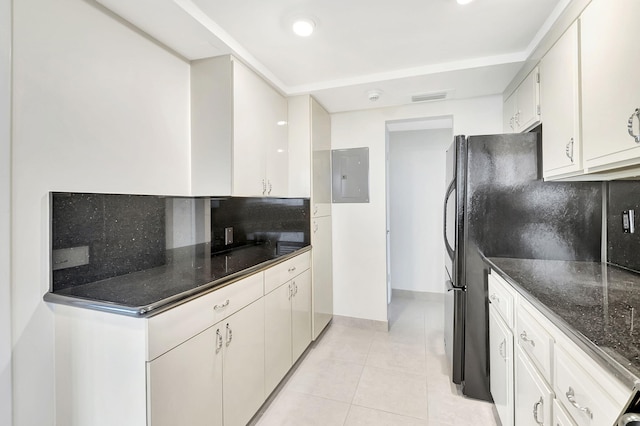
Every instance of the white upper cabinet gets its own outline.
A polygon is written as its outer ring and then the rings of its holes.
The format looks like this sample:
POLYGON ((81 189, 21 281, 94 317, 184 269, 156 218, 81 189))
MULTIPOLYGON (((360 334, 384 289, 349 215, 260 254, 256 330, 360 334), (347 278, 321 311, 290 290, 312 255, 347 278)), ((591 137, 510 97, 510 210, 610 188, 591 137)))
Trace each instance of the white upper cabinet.
POLYGON ((543 58, 540 65, 541 83, 541 110, 543 125, 543 175, 546 180, 550 179, 575 175, 583 172, 582 164, 580 126, 579 47, 578 21, 576 21, 556 43, 543 58))
MULTIPOLYGON (((640 164, 640 138, 631 137, 628 127, 628 121, 632 118, 632 133, 639 135, 637 110, 640 106, 640 80, 638 72, 640 68, 640 57, 638 53, 640 2, 636 0, 593 0, 581 16, 582 106, 584 165, 590 172, 631 166, 640 164)), ((634 176, 640 174, 638 170, 619 177, 634 176)))
POLYGON ((193 61, 191 65, 192 121, 192 195, 276 196, 283 197, 289 195, 288 186, 289 172, 287 116, 287 100, 269 84, 243 64, 229 56, 224 56, 193 61))
POLYGON ((505 101, 503 107, 503 114, 504 130, 507 132, 524 132, 529 130, 540 122, 540 116, 539 107, 540 103, 539 82, 539 74, 538 67, 531 71, 514 92, 505 101))

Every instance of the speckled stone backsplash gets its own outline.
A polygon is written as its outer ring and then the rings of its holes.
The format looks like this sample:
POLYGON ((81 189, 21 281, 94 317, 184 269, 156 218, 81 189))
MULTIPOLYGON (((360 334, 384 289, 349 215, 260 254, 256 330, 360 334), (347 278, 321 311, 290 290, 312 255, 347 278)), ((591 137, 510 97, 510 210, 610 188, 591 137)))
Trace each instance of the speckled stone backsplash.
POLYGON ((607 258, 608 262, 631 269, 635 271, 640 271, 640 182, 634 181, 613 181, 608 183, 607 220, 607 258), (635 233, 625 233, 623 230, 622 213, 631 209, 635 211, 635 216, 636 228, 635 233))
POLYGON ((209 246, 211 255, 253 245, 272 247, 275 257, 310 244, 309 199, 248 198, 172 197, 137 195, 76 193, 51 193, 51 290, 55 292, 115 277, 160 267, 176 261, 175 256, 183 252, 178 248, 209 246), (233 227, 233 244, 225 244, 225 228, 233 227))

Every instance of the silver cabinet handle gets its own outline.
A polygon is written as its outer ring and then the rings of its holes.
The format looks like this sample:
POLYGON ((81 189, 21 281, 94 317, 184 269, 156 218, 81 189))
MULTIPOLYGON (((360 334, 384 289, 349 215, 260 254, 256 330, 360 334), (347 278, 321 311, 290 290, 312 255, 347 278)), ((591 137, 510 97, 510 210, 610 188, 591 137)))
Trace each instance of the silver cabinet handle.
POLYGON ((627 126, 629 135, 634 138, 635 143, 640 143, 640 135, 637 135, 633 133, 633 125, 634 117, 637 117, 640 123, 640 108, 636 108, 634 112, 631 115, 628 120, 628 124, 627 126))
POLYGON ((500 303, 500 300, 498 296, 494 293, 489 297, 492 302, 500 303))
POLYGON ((568 390, 565 394, 568 401, 577 409, 581 411, 587 415, 590 419, 593 419, 593 414, 591 410, 587 407, 582 407, 584 406, 579 405, 575 398, 575 394, 573 388, 570 386, 568 390))
POLYGON ((314 223, 313 231, 315 234, 318 230, 318 224, 315 220, 314 223))
POLYGON ((297 295, 298 289, 297 285, 295 281, 292 282, 292 283, 294 290, 293 296, 295 297, 297 295))
POLYGON ((566 143, 565 151, 566 155, 570 160, 573 164, 574 160, 574 139, 573 136, 567 144, 566 143))
POLYGON ((506 344, 506 339, 503 339, 499 346, 499 353, 502 358, 506 361, 506 355, 504 352, 504 348, 506 344))
POLYGON ((265 195, 266 191, 266 184, 265 179, 262 179, 262 194, 265 195))
POLYGON ((267 194, 270 195, 272 191, 272 185, 269 179, 268 184, 268 190, 267 194))
POLYGON ((540 397, 540 400, 534 403, 533 408, 533 414, 534 420, 538 425, 542 425, 544 424, 544 420, 539 422, 538 417, 538 412, 540 407, 543 407, 544 402, 542 397, 540 397))
POLYGON ((528 338, 527 335, 526 331, 524 331, 520 334, 520 338, 521 338, 523 342, 530 343, 532 347, 535 347, 535 341, 533 340, 528 338))
POLYGON ((515 122, 518 127, 520 124, 519 120, 520 114, 522 112, 518 111, 515 116, 515 122))
POLYGON ((226 325, 226 346, 228 347, 230 344, 232 340, 232 331, 228 322, 226 325))
POLYGON ((292 273, 293 272, 297 269, 296 268, 294 265, 292 268, 291 266, 288 270, 288 272, 292 273))
POLYGON ((215 352, 218 353, 222 349, 223 343, 222 335, 221 334, 220 329, 217 329, 216 332, 216 348, 215 352))
POLYGON ((293 288, 291 283, 289 283, 289 292, 288 299, 290 300, 292 298, 293 294, 293 288))
POLYGON ((316 214, 317 214, 318 210, 318 206, 316 205, 314 205, 314 208, 313 213, 316 214))
POLYGON ((222 310, 223 309, 229 305, 230 301, 228 298, 223 304, 217 305, 219 304, 214 305, 214 308, 212 308, 216 311, 222 310))

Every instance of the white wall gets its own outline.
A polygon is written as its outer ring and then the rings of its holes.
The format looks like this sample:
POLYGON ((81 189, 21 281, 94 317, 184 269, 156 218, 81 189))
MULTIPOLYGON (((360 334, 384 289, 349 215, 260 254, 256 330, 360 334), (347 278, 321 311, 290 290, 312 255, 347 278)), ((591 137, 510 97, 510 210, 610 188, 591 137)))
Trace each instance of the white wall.
POLYGON ((10 267, 10 172, 11 168, 10 157, 10 133, 11 53, 11 0, 0 0, 0 425, 11 425, 12 409, 12 394, 11 359, 12 355, 11 338, 10 267))
POLYGON ((14 51, 12 187, 12 307, 14 399, 14 421, 16 426, 54 425, 54 319, 51 307, 42 302, 42 298, 49 285, 48 245, 49 241, 48 192, 52 190, 154 194, 188 194, 189 187, 189 65, 118 21, 89 2, 80 0, 22 0, 14 2, 14 51))
POLYGON ((391 288, 410 291, 444 293, 444 271, 445 251, 442 234, 443 218, 442 206, 445 192, 446 150, 453 140, 452 128, 425 130, 389 132, 389 184, 391 257, 391 288))
POLYGON ((340 113, 332 115, 332 149, 369 147, 370 175, 370 202, 365 204, 333 204, 334 313, 338 315, 381 321, 387 321, 386 288, 386 260, 385 127, 387 121, 431 117, 454 116, 453 134, 489 134, 502 132, 502 98, 498 95, 464 100, 425 103, 400 107, 340 113))

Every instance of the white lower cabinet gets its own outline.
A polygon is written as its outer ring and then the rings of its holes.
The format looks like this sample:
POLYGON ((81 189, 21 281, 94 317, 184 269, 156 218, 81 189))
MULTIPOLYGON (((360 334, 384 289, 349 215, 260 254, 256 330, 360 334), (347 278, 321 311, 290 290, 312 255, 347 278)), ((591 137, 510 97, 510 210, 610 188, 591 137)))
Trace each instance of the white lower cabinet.
POLYGON ((265 396, 269 395, 288 372, 291 367, 308 346, 311 340, 311 271, 307 269, 299 275, 278 287, 265 296, 265 314, 264 318, 265 330, 265 396))
POLYGON ((515 424, 519 426, 538 425, 550 425, 552 417, 553 392, 528 358, 525 352, 518 346, 517 352, 515 374, 515 424))
POLYGON ((489 314, 490 363, 490 380, 491 392, 497 412, 503 426, 514 426, 514 375, 513 352, 513 335, 511 331, 500 317, 495 308, 491 304, 489 314))
POLYGON ((147 364, 148 386, 149 424, 155 426, 173 426, 181 424, 193 426, 222 426, 222 348, 222 338, 219 327, 213 326, 160 356, 147 364))
POLYGON ((264 390, 265 368, 264 364, 265 344, 265 332, 263 324, 264 314, 264 299, 260 299, 229 317, 218 324, 224 334, 223 355, 223 417, 225 426, 246 425, 265 400, 264 390))
POLYGON ((313 279, 312 284, 313 318, 312 322, 313 330, 313 339, 315 340, 329 323, 333 317, 333 284, 332 273, 333 269, 332 264, 332 216, 324 216, 322 217, 314 217, 311 222, 312 228, 311 240, 313 248, 312 257, 312 263, 313 279))
POLYGON ((245 425, 264 402, 264 330, 262 326, 264 313, 264 301, 260 299, 148 363, 148 388, 149 424, 154 426, 197 425, 245 425))

